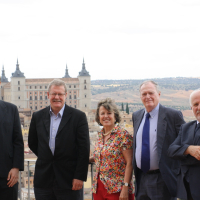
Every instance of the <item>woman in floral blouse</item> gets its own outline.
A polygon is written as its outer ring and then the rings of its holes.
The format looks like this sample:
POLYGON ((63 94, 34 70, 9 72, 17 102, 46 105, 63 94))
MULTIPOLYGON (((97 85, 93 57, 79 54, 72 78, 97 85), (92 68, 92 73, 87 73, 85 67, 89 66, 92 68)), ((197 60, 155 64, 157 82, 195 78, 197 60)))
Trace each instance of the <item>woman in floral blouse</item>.
POLYGON ((89 160, 95 162, 96 166, 96 173, 93 179, 93 194, 94 200, 134 200, 134 189, 132 179, 132 173, 133 169, 132 164, 132 157, 133 153, 132 147, 133 137, 125 129, 115 124, 120 122, 121 120, 118 110, 113 100, 108 98, 99 102, 96 113, 96 122, 104 127, 98 134, 98 140, 95 149, 93 158, 92 156, 89 160))

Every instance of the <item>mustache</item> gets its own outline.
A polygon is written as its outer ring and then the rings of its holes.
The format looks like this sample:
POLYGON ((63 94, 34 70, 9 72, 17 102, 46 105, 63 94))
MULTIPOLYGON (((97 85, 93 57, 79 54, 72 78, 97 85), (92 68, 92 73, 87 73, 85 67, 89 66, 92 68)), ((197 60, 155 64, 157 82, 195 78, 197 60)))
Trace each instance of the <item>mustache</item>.
POLYGON ((53 102, 63 102, 60 100, 53 100, 53 102))

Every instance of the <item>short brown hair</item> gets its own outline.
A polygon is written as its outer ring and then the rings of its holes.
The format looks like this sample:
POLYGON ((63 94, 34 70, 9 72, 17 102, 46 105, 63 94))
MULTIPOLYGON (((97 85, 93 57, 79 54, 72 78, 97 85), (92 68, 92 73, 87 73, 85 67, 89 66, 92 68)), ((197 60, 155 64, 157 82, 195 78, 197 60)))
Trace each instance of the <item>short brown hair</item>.
POLYGON ((115 118, 116 119, 115 123, 120 123, 121 121, 121 119, 119 111, 114 101, 114 100, 111 99, 111 98, 108 98, 104 99, 98 102, 97 110, 96 111, 95 118, 96 122, 100 125, 103 125, 100 123, 99 116, 99 110, 102 105, 106 110, 113 112, 114 112, 115 118))
POLYGON ((52 85, 57 86, 64 86, 65 92, 66 94, 67 92, 67 88, 65 82, 59 79, 55 79, 49 83, 48 87, 48 91, 49 93, 52 85))

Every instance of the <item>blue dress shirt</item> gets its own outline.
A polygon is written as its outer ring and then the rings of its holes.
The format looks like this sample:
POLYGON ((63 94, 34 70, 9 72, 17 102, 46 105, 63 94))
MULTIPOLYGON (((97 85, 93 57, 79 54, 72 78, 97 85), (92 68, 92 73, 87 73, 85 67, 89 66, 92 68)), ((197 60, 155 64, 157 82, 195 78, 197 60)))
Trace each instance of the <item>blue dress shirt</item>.
POLYGON ((51 150, 53 155, 54 155, 55 147, 55 141, 58 129, 62 118, 65 107, 65 103, 64 105, 61 109, 57 115, 54 114, 50 106, 50 131, 49 146, 51 150))
MULTIPOLYGON (((157 144, 157 127, 159 108, 159 104, 149 113, 150 115, 149 121, 150 125, 149 139, 150 147, 150 170, 154 170, 159 169, 158 161, 157 144)), ((147 112, 145 108, 145 112, 143 118, 141 122, 138 130, 136 134, 136 146, 135 155, 137 167, 141 169, 141 160, 142 142, 142 135, 145 119, 147 112)))

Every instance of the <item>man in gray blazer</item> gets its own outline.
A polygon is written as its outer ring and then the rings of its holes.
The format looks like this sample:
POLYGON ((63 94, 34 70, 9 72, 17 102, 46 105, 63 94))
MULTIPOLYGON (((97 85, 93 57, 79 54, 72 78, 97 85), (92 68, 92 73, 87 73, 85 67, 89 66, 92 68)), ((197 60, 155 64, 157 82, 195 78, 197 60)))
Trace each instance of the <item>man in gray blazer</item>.
POLYGON ((24 168, 24 145, 22 136, 21 127, 19 116, 19 114, 16 106, 10 103, 4 102, 5 101, 0 101, 0 200, 13 200, 14 195, 16 199, 15 191, 17 186, 16 184, 18 180, 18 176, 20 170, 21 172, 24 168))
POLYGON ((190 98, 190 105, 196 120, 187 123, 182 125, 178 136, 174 142, 170 145, 169 150, 169 156, 176 159, 181 161, 181 167, 179 171, 178 180, 178 190, 177 197, 182 199, 195 200, 200 200, 200 193, 199 189, 200 181, 200 88, 191 93, 190 98))
POLYGON ((146 109, 142 109, 133 113, 134 138, 133 155, 133 166, 136 180, 135 193, 137 200, 170 200, 175 199, 176 195, 177 179, 177 175, 180 164, 179 161, 172 159, 168 157, 167 152, 169 145, 177 138, 180 127, 184 122, 183 116, 181 112, 173 109, 162 106, 159 102, 161 92, 159 91, 156 83, 152 81, 146 81, 141 84, 140 89, 140 97, 146 109))

